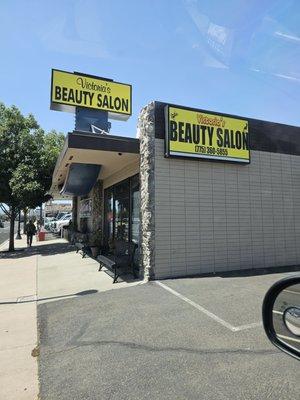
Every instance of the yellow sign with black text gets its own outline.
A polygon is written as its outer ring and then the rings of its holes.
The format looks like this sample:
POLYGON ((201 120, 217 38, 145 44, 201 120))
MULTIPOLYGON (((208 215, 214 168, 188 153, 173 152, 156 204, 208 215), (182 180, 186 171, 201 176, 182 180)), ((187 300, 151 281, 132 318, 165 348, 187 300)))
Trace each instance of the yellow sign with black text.
POLYGON ((132 114, 132 90, 131 85, 116 82, 87 75, 67 72, 53 69, 52 72, 51 97, 51 109, 61 110, 65 111, 72 110, 77 106, 109 112, 111 116, 117 119, 126 119, 132 114), (65 107, 60 108, 60 105, 65 107))
POLYGON ((166 156, 176 156, 206 159, 211 159, 227 161, 249 163, 250 161, 248 124, 247 120, 194 110, 170 106, 166 106, 165 110, 166 128, 166 156))

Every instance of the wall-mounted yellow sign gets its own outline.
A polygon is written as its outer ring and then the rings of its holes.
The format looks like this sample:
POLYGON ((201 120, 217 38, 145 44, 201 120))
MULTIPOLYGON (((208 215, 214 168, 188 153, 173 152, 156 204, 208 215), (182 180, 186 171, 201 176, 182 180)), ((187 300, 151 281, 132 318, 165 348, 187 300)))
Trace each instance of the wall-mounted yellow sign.
POLYGON ((132 90, 131 85, 111 81, 88 75, 67 72, 53 69, 52 72, 51 95, 51 109, 74 112, 76 106, 110 112, 108 117, 118 119, 128 119, 132 112, 132 100, 131 102, 132 90))
POLYGON ((170 106, 166 106, 165 110, 166 130, 166 156, 172 156, 222 160, 226 161, 250 163, 249 143, 248 120, 240 119, 233 117, 225 116, 194 110, 170 106))

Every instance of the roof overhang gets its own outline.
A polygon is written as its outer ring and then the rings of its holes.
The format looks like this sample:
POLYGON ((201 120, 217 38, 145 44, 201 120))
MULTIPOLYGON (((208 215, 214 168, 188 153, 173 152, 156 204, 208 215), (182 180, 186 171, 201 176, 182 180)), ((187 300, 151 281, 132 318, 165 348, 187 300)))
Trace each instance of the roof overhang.
POLYGON ((58 158, 52 179, 52 185, 49 193, 55 198, 60 198, 65 195, 74 196, 81 196, 88 193, 98 179, 105 179, 129 165, 133 163, 139 163, 139 139, 109 135, 104 135, 75 131, 72 133, 68 133, 62 150, 58 158))
POLYGON ((64 195, 81 196, 85 195, 90 192, 97 180, 100 170, 101 166, 94 164, 71 163, 63 186, 60 193, 64 195))

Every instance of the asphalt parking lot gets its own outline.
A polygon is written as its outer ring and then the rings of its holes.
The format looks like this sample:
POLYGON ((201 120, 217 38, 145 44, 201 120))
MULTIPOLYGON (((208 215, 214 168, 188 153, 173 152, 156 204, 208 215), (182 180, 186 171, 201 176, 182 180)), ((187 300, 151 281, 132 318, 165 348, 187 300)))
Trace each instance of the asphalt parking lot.
POLYGON ((294 272, 251 276, 241 276, 213 277, 169 280, 63 300, 38 305, 38 317, 40 340, 40 368, 41 400, 58 399, 111 399, 165 399, 296 399, 300 391, 299 362, 279 351, 268 342, 261 325, 261 307, 263 296, 272 283, 294 272))

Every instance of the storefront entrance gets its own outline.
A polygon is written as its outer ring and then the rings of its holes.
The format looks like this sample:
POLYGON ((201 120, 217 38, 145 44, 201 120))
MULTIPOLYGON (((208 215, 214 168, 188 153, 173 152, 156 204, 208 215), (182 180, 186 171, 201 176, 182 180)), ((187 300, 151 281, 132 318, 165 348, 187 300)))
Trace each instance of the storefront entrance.
POLYGON ((140 203, 139 180, 139 175, 137 174, 118 183, 104 190, 104 210, 105 214, 104 225, 104 243, 106 248, 109 249, 113 241, 116 240, 132 241, 135 243, 139 244, 139 222, 140 203))

